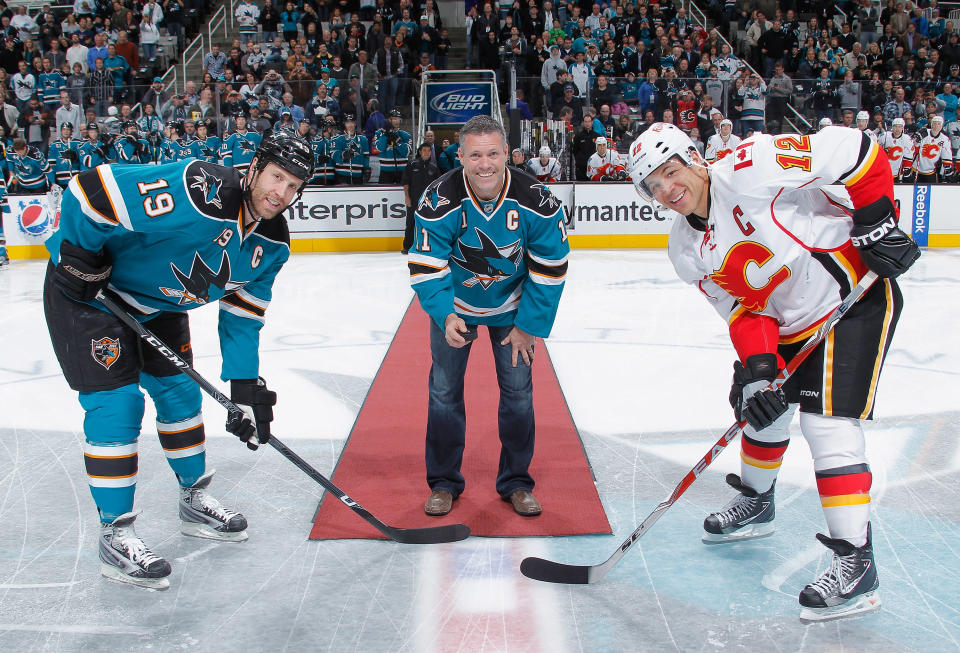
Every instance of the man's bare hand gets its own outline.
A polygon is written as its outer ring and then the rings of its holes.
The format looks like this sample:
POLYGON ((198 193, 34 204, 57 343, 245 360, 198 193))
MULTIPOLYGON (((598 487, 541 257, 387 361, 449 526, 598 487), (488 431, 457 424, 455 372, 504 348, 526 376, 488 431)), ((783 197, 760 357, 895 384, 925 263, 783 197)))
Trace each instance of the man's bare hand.
POLYGON ((518 355, 527 366, 531 365, 534 357, 534 346, 536 337, 525 332, 514 326, 506 338, 500 344, 505 345, 511 344, 512 348, 512 365, 516 368, 518 361, 518 355))
POLYGON ((452 347, 457 348, 461 348, 469 342, 462 336, 467 332, 467 326, 463 319, 453 312, 446 317, 444 330, 446 342, 452 347))

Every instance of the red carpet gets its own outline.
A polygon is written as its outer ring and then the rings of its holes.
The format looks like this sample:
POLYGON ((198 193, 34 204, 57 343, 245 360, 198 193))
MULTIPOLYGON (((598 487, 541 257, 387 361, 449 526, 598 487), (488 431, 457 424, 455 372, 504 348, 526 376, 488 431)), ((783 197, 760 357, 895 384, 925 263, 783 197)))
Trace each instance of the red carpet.
MULTIPOLYGON (((530 473, 536 481, 535 494, 543 506, 543 513, 535 518, 519 517, 494 489, 500 446, 497 431, 498 389, 487 329, 481 327, 472 351, 466 377, 467 433, 462 472, 467 486, 447 517, 428 517, 422 509, 430 490, 425 481, 424 442, 427 413, 427 384, 430 365, 428 318, 415 301, 409 308, 374 381, 335 470, 333 481, 375 516, 394 527, 415 528, 458 522, 468 525, 475 536, 535 536, 607 533, 611 530, 594 485, 592 474, 545 348, 539 342, 534 363, 534 395, 536 422, 536 449, 530 473)), ((310 539, 380 538, 384 537, 338 500, 326 494, 320 503, 310 539)))

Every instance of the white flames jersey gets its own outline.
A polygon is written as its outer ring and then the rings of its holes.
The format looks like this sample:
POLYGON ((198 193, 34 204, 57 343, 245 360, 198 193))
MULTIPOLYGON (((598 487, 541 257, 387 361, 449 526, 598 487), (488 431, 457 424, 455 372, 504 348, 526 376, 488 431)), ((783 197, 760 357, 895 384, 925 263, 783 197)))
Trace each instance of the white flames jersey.
POLYGON ((852 222, 849 201, 830 194, 822 187, 836 183, 856 185, 883 155, 879 146, 856 130, 832 125, 813 135, 756 135, 744 141, 732 154, 710 166, 710 211, 705 223, 696 217, 676 216, 669 239, 669 257, 681 279, 698 287, 722 317, 730 323, 745 311, 772 317, 779 322, 781 342, 795 342, 807 337, 838 304, 840 298, 868 271, 849 239, 852 222))
POLYGON ((931 174, 937 172, 948 172, 953 166, 952 148, 948 136, 942 131, 934 137, 929 129, 924 129, 921 133, 922 137, 917 147, 913 167, 920 174, 931 174))
POLYGON ((625 163, 617 152, 613 148, 608 146, 605 156, 595 152, 588 160, 587 167, 587 174, 588 178, 595 181, 599 181, 600 176, 614 174, 617 168, 625 168, 625 163))
POLYGON ((890 162, 892 174, 896 178, 902 173, 907 171, 911 168, 914 157, 915 144, 911 136, 904 132, 898 137, 894 137, 893 132, 889 131, 883 134, 879 141, 880 146, 884 149, 890 162))
POLYGON ((546 165, 543 164, 540 157, 536 157, 527 162, 527 166, 529 170, 539 181, 543 182, 560 181, 562 177, 562 173, 561 168, 556 158, 550 157, 546 165))
POLYGON ((723 141, 719 133, 711 135, 706 143, 705 152, 705 159, 709 164, 722 159, 732 153, 735 148, 742 142, 739 137, 731 133, 727 141, 723 141))

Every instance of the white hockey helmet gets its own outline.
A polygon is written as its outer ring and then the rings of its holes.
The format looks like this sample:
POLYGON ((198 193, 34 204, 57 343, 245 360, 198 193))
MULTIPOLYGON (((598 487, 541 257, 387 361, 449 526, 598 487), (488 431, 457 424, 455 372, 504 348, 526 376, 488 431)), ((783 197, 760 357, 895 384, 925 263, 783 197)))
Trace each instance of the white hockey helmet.
POLYGON ((819 122, 819 127, 822 128, 827 126, 831 126, 833 124, 831 119, 827 117, 823 117, 819 122))
POLYGON ((691 153, 696 151, 696 147, 691 139, 681 130, 673 124, 659 122, 652 125, 641 134, 630 146, 629 157, 629 174, 639 195, 648 201, 653 201, 653 196, 644 182, 645 178, 672 157, 677 156, 688 166, 693 165, 695 161, 691 153))
POLYGON ((870 115, 866 110, 862 110, 857 113, 856 118, 857 121, 862 120, 870 121, 870 115))
POLYGON ((903 118, 897 117, 899 118, 895 118, 892 122, 892 126, 898 126, 903 127, 905 126, 905 122, 903 118))
POLYGON ((546 145, 543 145, 539 150, 539 156, 543 157, 547 157, 551 156, 552 153, 550 147, 546 145))

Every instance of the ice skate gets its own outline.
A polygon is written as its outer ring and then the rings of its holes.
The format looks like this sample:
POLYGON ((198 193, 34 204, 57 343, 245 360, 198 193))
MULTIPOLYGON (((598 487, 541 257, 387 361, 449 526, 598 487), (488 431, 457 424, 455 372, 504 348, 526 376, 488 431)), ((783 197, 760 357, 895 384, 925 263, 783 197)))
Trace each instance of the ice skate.
POLYGON ((725 481, 739 492, 722 510, 711 514, 705 520, 702 541, 708 544, 714 544, 740 541, 770 536, 774 531, 773 519, 775 515, 774 496, 775 481, 768 491, 760 493, 743 484, 739 476, 735 474, 728 474, 725 481))
POLYGON ((815 581, 804 588, 798 596, 802 608, 800 616, 801 623, 809 623, 833 620, 874 611, 882 607, 878 589, 879 584, 873 555, 871 527, 868 523, 866 544, 861 547, 855 547, 845 540, 831 538, 817 533, 817 539, 834 552, 830 568, 815 581))
POLYGON ((133 524, 139 512, 128 512, 118 517, 108 524, 101 524, 99 543, 99 553, 102 575, 110 579, 153 589, 161 590, 169 588, 169 583, 166 577, 171 573, 171 567, 167 561, 151 552, 136 534, 133 524))
POLYGON ((205 474, 190 487, 180 489, 179 515, 181 522, 181 532, 185 535, 222 541, 239 542, 245 541, 248 537, 246 532, 247 522, 243 515, 222 507, 219 501, 208 494, 206 489, 216 471, 212 470, 205 474))

